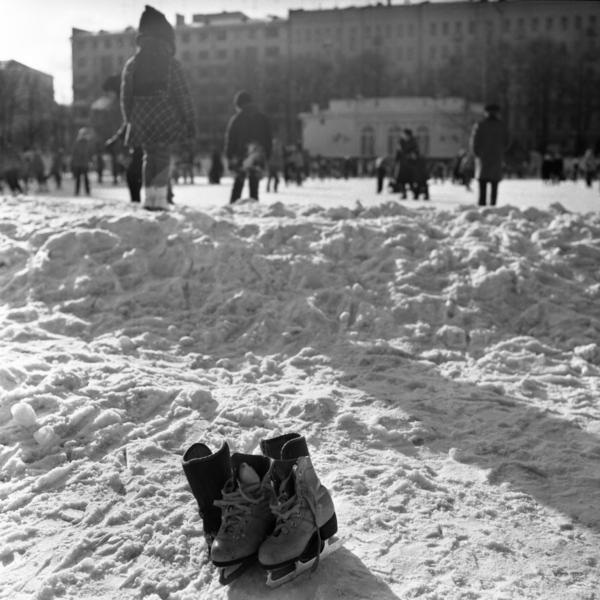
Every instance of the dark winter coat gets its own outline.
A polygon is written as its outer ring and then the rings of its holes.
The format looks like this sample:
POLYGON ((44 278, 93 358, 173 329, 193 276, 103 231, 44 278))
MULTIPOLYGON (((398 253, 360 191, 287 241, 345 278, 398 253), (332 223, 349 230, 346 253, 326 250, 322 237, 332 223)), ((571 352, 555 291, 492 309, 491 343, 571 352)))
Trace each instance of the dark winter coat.
POLYGON ((89 164, 91 157, 91 145, 87 137, 78 137, 73 146, 71 158, 71 169, 82 169, 86 170, 89 168, 89 164))
POLYGON ((193 138, 195 134, 195 121, 192 97, 181 65, 174 57, 170 47, 159 40, 146 39, 144 45, 124 66, 121 82, 121 107, 124 120, 127 124, 126 143, 132 147, 153 144, 169 144, 185 138, 193 138))
POLYGON ((476 159, 476 178, 488 181, 499 181, 502 179, 503 163, 503 157, 506 143, 505 140, 505 132, 503 123, 498 117, 492 116, 488 116, 474 126, 471 138, 471 150, 476 159))
POLYGON ((247 104, 229 120, 225 137, 225 154, 231 165, 241 164, 247 157, 252 146, 262 149, 266 161, 270 158, 272 147, 272 138, 270 122, 267 117, 252 104, 247 104))

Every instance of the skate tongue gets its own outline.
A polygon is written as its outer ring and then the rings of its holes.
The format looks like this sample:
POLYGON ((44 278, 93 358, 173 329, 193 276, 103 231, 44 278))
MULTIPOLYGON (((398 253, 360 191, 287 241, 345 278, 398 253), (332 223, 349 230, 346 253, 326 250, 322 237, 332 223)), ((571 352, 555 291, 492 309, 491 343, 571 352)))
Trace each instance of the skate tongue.
POLYGON ((239 467, 238 472, 238 479, 241 484, 248 485, 254 485, 260 483, 260 478, 259 476, 253 467, 244 462, 242 462, 239 467))

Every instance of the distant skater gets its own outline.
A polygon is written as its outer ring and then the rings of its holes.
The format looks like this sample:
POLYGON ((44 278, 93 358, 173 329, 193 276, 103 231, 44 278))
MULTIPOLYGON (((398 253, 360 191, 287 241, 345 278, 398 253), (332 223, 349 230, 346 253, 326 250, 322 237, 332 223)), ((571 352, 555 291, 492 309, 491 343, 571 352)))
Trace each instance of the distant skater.
POLYGON ((485 108, 485 118, 474 126, 471 138, 471 152, 475 157, 476 175, 479 185, 479 197, 478 202, 479 206, 486 206, 488 183, 490 188, 490 205, 495 206, 497 202, 498 186, 502 177, 503 157, 505 146, 505 138, 504 125, 500 118, 500 107, 495 104, 488 104, 485 108))
POLYGON ((74 192, 77 197, 80 192, 81 182, 83 181, 86 195, 90 195, 90 185, 88 173, 91 156, 91 147, 86 128, 81 128, 78 133, 77 137, 72 150, 71 163, 71 168, 75 182, 75 187, 74 192))
POLYGON ((229 167, 235 174, 229 203, 234 203, 241 198, 245 180, 248 178, 250 198, 259 200, 259 181, 271 155, 272 141, 271 128, 269 120, 256 106, 251 95, 246 91, 240 91, 235 95, 234 104, 237 113, 232 116, 228 124, 225 137, 225 154, 228 160, 229 167))

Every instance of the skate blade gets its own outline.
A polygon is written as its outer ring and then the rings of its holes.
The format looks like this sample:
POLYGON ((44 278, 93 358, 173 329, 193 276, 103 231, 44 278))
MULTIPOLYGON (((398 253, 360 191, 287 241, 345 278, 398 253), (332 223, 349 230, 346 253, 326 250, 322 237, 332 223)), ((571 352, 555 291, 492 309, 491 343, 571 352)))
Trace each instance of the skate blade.
POLYGON ((249 569, 256 564, 256 558, 254 557, 240 563, 219 568, 219 583, 222 585, 229 585, 249 569))
MULTIPOLYGON (((267 571, 267 578, 266 585, 272 588, 278 587, 294 579, 304 572, 311 569, 317 558, 313 557, 306 561, 298 560, 281 567, 267 571)), ((319 562, 337 550, 342 546, 342 539, 336 536, 332 537, 324 541, 324 545, 323 549, 319 555, 319 562)))

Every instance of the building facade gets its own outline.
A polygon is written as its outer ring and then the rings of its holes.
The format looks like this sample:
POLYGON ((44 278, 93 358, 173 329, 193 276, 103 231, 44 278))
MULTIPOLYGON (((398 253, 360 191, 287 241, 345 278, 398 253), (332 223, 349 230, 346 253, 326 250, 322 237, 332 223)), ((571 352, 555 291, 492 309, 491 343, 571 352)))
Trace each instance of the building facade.
POLYGON ((0 61, 0 141, 24 148, 39 144, 48 143, 53 134, 54 120, 57 109, 54 99, 54 85, 52 76, 13 60, 0 61))
POLYGON ((461 148, 466 148, 473 124, 483 115, 483 105, 474 105, 460 99, 450 98, 441 99, 425 98, 380 98, 368 99, 332 100, 326 110, 314 106, 312 111, 300 114, 303 130, 303 145, 310 154, 333 158, 391 156, 395 153, 397 141, 403 129, 411 129, 417 139, 421 153, 430 159, 449 159, 455 157, 461 148))
MULTIPOLYGON (((294 141, 298 131, 297 114, 309 110, 320 90, 329 89, 318 100, 324 107, 331 98, 352 96, 461 96, 475 102, 500 101, 512 133, 519 136, 531 123, 531 101, 524 96, 522 81, 529 78, 522 70, 523 59, 503 50, 527 49, 534 42, 552 44, 574 64, 597 70, 600 62, 600 3, 596 0, 459 0, 452 2, 404 2, 322 10, 290 10, 286 19, 254 20, 239 12, 193 15, 190 21, 177 14, 175 24, 177 55, 188 74, 196 102, 201 145, 218 144, 232 108, 231 100, 236 90, 244 87, 254 92, 287 141, 294 141), (452 78, 453 65, 464 72, 461 87, 452 78), (381 64, 379 80, 373 86, 373 65, 381 64), (343 67, 348 64, 353 85, 342 88, 349 78, 343 67), (505 79, 500 82, 500 67, 505 79)), ((82 121, 92 101, 101 93, 103 79, 118 72, 135 49, 135 29, 129 28, 119 32, 89 32, 73 29, 72 39, 74 109, 82 121)), ((566 138, 573 127, 571 112, 575 106, 554 110, 551 120, 544 118, 542 137, 566 138)), ((600 125, 594 101, 578 127, 579 135, 587 131, 600 138, 600 125)), ((560 95, 560 86, 551 82, 549 94, 560 95)), ((533 144, 534 140, 523 133, 524 143, 533 144)))

